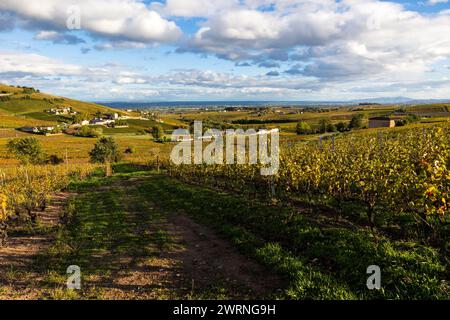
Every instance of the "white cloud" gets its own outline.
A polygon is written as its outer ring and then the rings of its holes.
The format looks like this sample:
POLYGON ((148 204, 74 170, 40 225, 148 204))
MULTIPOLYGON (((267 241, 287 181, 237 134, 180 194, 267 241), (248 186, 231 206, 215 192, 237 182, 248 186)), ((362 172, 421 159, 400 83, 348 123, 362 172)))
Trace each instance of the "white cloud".
MULTIPOLYGON (((0 78, 15 77, 21 81, 25 76, 38 77, 54 76, 62 78, 62 84, 70 78, 88 93, 94 91, 107 97, 112 87, 115 95, 134 96, 141 90, 151 96, 158 95, 172 97, 179 93, 181 97, 208 95, 228 97, 232 95, 283 95, 301 98, 303 93, 313 97, 325 94, 329 97, 351 96, 365 93, 389 95, 397 89, 412 96, 431 94, 427 88, 435 86, 437 96, 441 97, 449 92, 449 82, 441 80, 431 81, 435 77, 450 77, 448 68, 443 66, 450 63, 450 39, 442 35, 450 34, 450 10, 424 14, 406 9, 401 3, 373 0, 204 0, 174 0, 148 5, 139 0, 81 0, 82 28, 93 36, 105 40, 94 43, 93 48, 100 50, 127 48, 142 48, 165 42, 180 44, 178 52, 194 52, 204 55, 210 54, 235 62, 236 66, 256 65, 262 68, 259 75, 246 76, 212 70, 179 70, 160 75, 151 74, 112 65, 78 67, 38 55, 18 55, 19 60, 14 58, 12 53, 0 53, 0 78), (189 37, 184 38, 181 44, 176 42, 182 31, 171 21, 173 17, 202 18, 193 20, 199 28, 189 37), (374 91, 368 90, 375 83, 374 91)), ((65 30, 67 8, 73 1, 67 0, 26 1, 22 0, 0 0, 0 29, 9 29, 16 25, 24 25, 22 21, 28 21, 27 27, 37 31, 34 39, 63 43, 77 43, 77 38, 70 38, 75 34, 65 30), (19 16, 21 21, 14 23, 14 16, 19 16)), ((255 68, 239 68, 239 72, 255 72, 255 68)), ((51 82, 56 88, 61 86, 51 82)))
POLYGON ((152 10, 139 0, 81 0, 77 1, 69 0, 43 0, 39 1, 17 0, 2 0, 0 3, 0 10, 13 13, 39 27, 39 24, 49 27, 50 26, 59 31, 67 30, 68 9, 73 5, 77 5, 80 9, 81 15, 81 28, 97 36, 125 41, 147 43, 173 42, 181 35, 181 31, 175 23, 164 18, 158 13, 152 10))
POLYGON ((76 36, 68 34, 61 33, 56 31, 40 31, 35 35, 34 39, 39 40, 43 40, 52 41, 53 43, 60 44, 75 44, 84 43, 86 42, 82 39, 76 36))
POLYGON ((153 6, 154 9, 159 11, 166 15, 172 16, 185 17, 206 17, 217 13, 223 11, 230 9, 237 6, 239 2, 238 0, 171 0, 167 0, 165 6, 158 3, 154 3, 153 6))
POLYGON ((427 4, 432 6, 437 4, 446 3, 449 1, 447 0, 428 0, 427 3, 427 4))
POLYGON ((295 60, 304 62, 304 68, 300 68, 296 75, 305 74, 325 79, 336 79, 380 74, 409 77, 413 74, 421 74, 437 61, 450 58, 450 40, 441 35, 450 33, 450 15, 444 11, 436 14, 426 15, 406 10, 400 3, 372 0, 321 0, 315 1, 291 0, 248 0, 229 8, 209 14, 199 30, 178 52, 188 51, 214 54, 221 58, 236 61, 251 61, 259 65, 263 61, 286 61, 288 54, 295 60))
POLYGON ((28 54, 16 52, 0 52, 0 79, 4 79, 6 75, 21 77, 26 76, 64 76, 81 75, 83 67, 69 64, 40 55, 36 54, 28 54))

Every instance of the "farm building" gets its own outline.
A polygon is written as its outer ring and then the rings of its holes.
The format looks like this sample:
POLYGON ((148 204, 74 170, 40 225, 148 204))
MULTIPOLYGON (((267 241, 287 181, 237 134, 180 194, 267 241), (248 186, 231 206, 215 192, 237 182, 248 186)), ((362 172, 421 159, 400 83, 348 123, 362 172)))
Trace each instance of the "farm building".
POLYGON ((76 114, 77 112, 72 110, 72 107, 60 107, 56 108, 51 108, 50 110, 46 111, 51 114, 59 115, 76 114))
POLYGON ((92 125, 107 125, 115 123, 115 120, 104 119, 100 118, 95 118, 97 119, 93 119, 90 123, 92 125))
POLYGON ((375 128, 386 127, 390 128, 395 127, 395 120, 388 117, 372 117, 374 118, 369 118, 369 128, 375 128))
POLYGON ((112 114, 108 114, 106 118, 110 120, 118 120, 119 118, 119 114, 117 113, 110 113, 112 114))

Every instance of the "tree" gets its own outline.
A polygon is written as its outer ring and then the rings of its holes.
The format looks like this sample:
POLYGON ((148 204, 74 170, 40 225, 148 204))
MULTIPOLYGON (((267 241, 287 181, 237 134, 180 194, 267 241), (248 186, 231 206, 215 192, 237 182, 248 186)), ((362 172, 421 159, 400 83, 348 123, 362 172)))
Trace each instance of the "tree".
POLYGON ((38 164, 43 163, 45 158, 45 154, 42 150, 41 144, 36 138, 32 137, 28 137, 24 138, 14 139, 8 142, 8 150, 13 154, 24 164, 38 164))
POLYGON ((330 123, 327 125, 327 132, 336 132, 337 130, 336 126, 334 124, 330 123))
POLYGON ((323 119, 319 121, 319 133, 326 133, 327 131, 328 125, 329 127, 330 121, 327 119, 323 119))
POLYGON ((96 138, 101 136, 103 132, 104 131, 100 128, 95 128, 88 126, 82 126, 75 134, 76 136, 85 137, 91 137, 96 138))
POLYGON ((96 143, 94 147, 89 154, 92 162, 101 163, 107 163, 116 162, 120 160, 119 149, 117 144, 114 139, 115 138, 109 137, 101 137, 96 143))
POLYGON ((351 129, 358 129, 362 127, 362 124, 364 116, 362 114, 358 114, 358 115, 353 116, 350 122, 349 127, 351 129))
POLYGON ((348 125, 344 122, 340 122, 336 124, 336 127, 337 131, 342 132, 344 132, 348 130, 348 125))
POLYGON ((302 135, 309 134, 311 132, 311 128, 309 124, 306 122, 302 121, 298 123, 297 122, 296 128, 296 132, 298 135, 302 135))
POLYGON ((131 146, 128 146, 124 152, 124 153, 128 154, 132 154, 136 152, 135 148, 131 146))
POLYGON ((399 127, 404 126, 408 124, 408 121, 405 119, 399 119, 401 120, 397 120, 395 121, 396 125, 397 126, 399 127))
POLYGON ((80 124, 83 120, 87 120, 89 119, 89 115, 88 114, 84 114, 78 113, 76 114, 72 117, 72 119, 73 123, 80 124))
POLYGON ((54 155, 50 155, 47 160, 47 163, 51 164, 56 165, 63 163, 65 161, 62 158, 57 155, 53 154, 54 155))
POLYGON ((152 127, 152 134, 155 139, 161 139, 163 137, 164 133, 164 132, 161 126, 160 125, 156 125, 152 127))

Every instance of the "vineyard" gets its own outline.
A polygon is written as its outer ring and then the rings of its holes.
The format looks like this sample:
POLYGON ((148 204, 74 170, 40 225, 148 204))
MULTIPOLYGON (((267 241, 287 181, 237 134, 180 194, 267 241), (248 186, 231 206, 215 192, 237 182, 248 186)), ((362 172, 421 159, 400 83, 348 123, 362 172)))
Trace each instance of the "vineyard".
POLYGON ((192 165, 170 166, 169 173, 175 178, 191 185, 206 186, 218 192, 242 196, 254 203, 265 203, 273 209, 246 209, 241 202, 236 202, 228 210, 223 203, 218 208, 208 204, 210 200, 201 206, 209 219, 234 226, 225 231, 236 237, 236 230, 244 229, 236 242, 248 249, 256 247, 263 241, 268 243, 255 251, 255 256, 290 277, 293 285, 289 292, 294 298, 371 298, 394 299, 449 298, 448 273, 450 177, 450 129, 444 126, 366 133, 352 134, 304 144, 282 146, 278 175, 265 177, 260 175, 259 165, 226 165, 204 166, 192 165), (384 291, 367 293, 361 285, 365 280, 361 272, 370 264, 379 265, 384 271, 384 291))
POLYGON ((0 245, 5 240, 8 225, 15 222, 28 221, 36 225, 38 217, 38 213, 45 210, 52 194, 67 187, 70 182, 77 179, 82 179, 89 175, 96 167, 95 165, 83 164, 85 165, 68 165, 67 164, 54 166, 50 165, 34 166, 31 165, 13 168, 0 169, 0 245))
POLYGON ((413 224, 418 227, 420 235, 437 236, 435 232, 448 223, 448 215, 450 211, 450 131, 448 127, 419 128, 408 129, 385 133, 369 133, 347 136, 340 138, 290 146, 286 145, 281 148, 280 167, 276 176, 270 177, 260 176, 259 165, 217 165, 211 166, 183 165, 170 168, 171 174, 183 180, 240 192, 254 193, 276 199, 294 199, 300 197, 310 200, 332 201, 340 208, 343 202, 350 201, 366 207, 367 223, 373 226, 396 221, 402 221, 401 228, 413 224))

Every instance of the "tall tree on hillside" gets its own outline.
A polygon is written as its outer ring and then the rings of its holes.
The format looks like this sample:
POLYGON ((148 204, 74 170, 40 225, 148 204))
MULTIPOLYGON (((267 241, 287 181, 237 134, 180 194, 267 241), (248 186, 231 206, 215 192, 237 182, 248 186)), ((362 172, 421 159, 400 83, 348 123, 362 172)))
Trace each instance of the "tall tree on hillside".
POLYGON ((117 143, 115 142, 114 138, 110 137, 101 137, 96 143, 94 147, 89 154, 92 162, 101 163, 105 163, 105 176, 112 176, 112 171, 111 164, 120 160, 120 156, 117 143))
POLYGON ((118 146, 114 138, 110 137, 102 137, 98 139, 93 149, 89 153, 92 162, 101 163, 112 162, 116 162, 120 160, 120 155, 118 150, 118 146))
POLYGON ((319 132, 322 133, 326 133, 327 131, 328 125, 329 127, 330 121, 327 119, 321 119, 319 122, 319 132))
POLYGON ((363 114, 359 114, 354 116, 353 116, 350 122, 349 127, 351 129, 358 129, 362 127, 363 126, 363 122, 364 116, 363 114))
POLYGON ((164 133, 164 132, 161 126, 160 125, 156 125, 152 127, 152 134, 155 139, 161 139, 163 137, 164 133))
POLYGON ((32 137, 22 138, 14 139, 8 142, 8 148, 9 152, 13 154, 24 164, 39 164, 44 162, 45 158, 45 154, 42 150, 41 144, 36 138, 32 137))
POLYGON ((336 124, 336 127, 337 131, 342 132, 344 132, 348 130, 348 125, 344 122, 340 122, 336 124))

